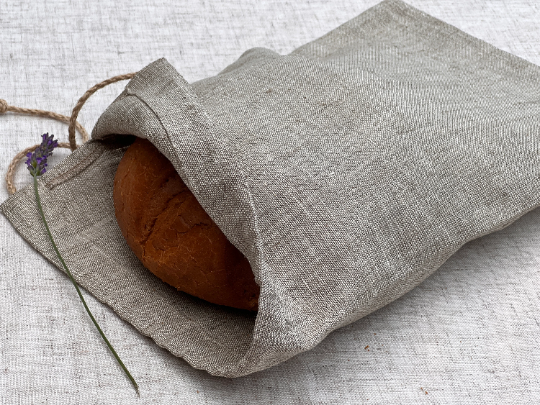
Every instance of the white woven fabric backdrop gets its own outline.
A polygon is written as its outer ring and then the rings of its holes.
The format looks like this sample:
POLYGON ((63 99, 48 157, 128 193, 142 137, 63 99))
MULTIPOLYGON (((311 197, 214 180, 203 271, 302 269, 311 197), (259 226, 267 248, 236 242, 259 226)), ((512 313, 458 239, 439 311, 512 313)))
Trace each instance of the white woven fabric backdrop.
MULTIPOLYGON (((38 403, 143 404, 390 403, 492 404, 509 403, 538 403, 540 399, 540 210, 534 210, 506 229, 469 243, 418 288, 384 308, 330 335, 317 348, 263 372, 230 381, 196 370, 142 336, 103 305, 87 295, 91 309, 141 387, 140 400, 102 342, 83 309, 69 280, 27 245, 6 220, 0 215, 0 404, 38 403)), ((0 97, 17 106, 47 109, 69 115, 72 106, 88 87, 110 76, 135 71, 163 56, 190 82, 216 74, 250 47, 265 47, 284 54, 340 25, 379 1, 255 1, 201 2, 106 1, 83 3, 53 0, 41 3, 10 1, 0 9, 0 97)), ((410 4, 504 50, 540 65, 540 8, 531 0, 498 2, 457 0, 452 2, 409 0, 410 4)), ((55 121, 9 114, 0 117, 0 174, 5 175, 10 159, 20 150, 37 142, 41 133, 49 132, 66 141, 68 129, 55 121)), ((78 119, 89 130, 126 83, 118 83, 100 91, 85 106, 78 119)), ((16 178, 18 185, 27 184, 31 179, 21 166, 16 178)), ((63 149, 51 159, 51 166, 69 153, 63 149)), ((0 188, 0 201, 7 199, 7 190, 0 188)))

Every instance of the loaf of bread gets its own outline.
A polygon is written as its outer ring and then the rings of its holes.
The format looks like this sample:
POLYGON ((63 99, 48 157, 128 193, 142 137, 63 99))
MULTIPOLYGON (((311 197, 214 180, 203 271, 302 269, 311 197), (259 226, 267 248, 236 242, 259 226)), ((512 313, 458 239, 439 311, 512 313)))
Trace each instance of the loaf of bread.
POLYGON ((129 246, 147 269, 165 282, 182 291, 215 304, 253 311, 257 310, 259 293, 259 287, 255 282, 249 262, 237 248, 228 241, 226 237, 200 205, 167 158, 147 140, 138 138, 127 150, 119 165, 115 176, 113 197, 117 222, 129 246))

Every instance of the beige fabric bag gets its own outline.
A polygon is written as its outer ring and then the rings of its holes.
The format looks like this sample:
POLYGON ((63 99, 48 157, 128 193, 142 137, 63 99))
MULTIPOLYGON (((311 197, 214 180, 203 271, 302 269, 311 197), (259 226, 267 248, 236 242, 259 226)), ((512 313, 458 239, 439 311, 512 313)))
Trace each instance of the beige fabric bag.
MULTIPOLYGON (((262 48, 251 49, 218 75, 189 85, 164 58, 141 70, 100 118, 93 131, 93 139, 43 176, 39 186, 45 212, 62 255, 79 283, 137 329, 184 360, 217 376, 236 377, 268 368, 318 344, 331 331, 359 319, 404 294, 425 279, 466 242, 502 228, 540 204, 539 118, 540 114, 540 68, 493 47, 397 0, 385 1, 319 39, 283 56, 262 48), (116 224, 112 200, 112 181, 119 161, 133 136, 148 138, 168 157, 206 211, 249 260, 262 291, 258 316, 210 304, 174 290, 145 270, 127 246, 116 224)), ((0 208, 22 236, 48 259, 60 267, 40 222, 31 186, 10 197, 0 208)))

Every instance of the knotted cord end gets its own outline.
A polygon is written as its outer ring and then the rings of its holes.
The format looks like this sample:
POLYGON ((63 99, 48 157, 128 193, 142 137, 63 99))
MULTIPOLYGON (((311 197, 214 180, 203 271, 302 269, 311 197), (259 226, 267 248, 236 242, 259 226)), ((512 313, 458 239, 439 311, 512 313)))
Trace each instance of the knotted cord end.
POLYGON ((0 99, 0 114, 6 113, 8 110, 8 104, 6 100, 0 99))

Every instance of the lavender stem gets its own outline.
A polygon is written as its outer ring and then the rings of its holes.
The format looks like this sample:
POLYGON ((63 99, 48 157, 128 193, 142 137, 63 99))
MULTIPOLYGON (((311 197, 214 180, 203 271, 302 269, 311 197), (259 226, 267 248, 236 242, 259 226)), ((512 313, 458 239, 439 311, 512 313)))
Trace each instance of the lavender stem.
POLYGON ((136 391, 138 396, 140 396, 138 385, 108 340, 92 314, 77 284, 62 257, 55 243, 44 214, 41 203, 40 197, 38 191, 37 175, 33 174, 34 182, 34 190, 38 208, 42 219, 45 225, 46 230, 51 241, 54 249, 60 261, 74 286, 85 309, 103 339, 125 373, 130 380, 136 391))

